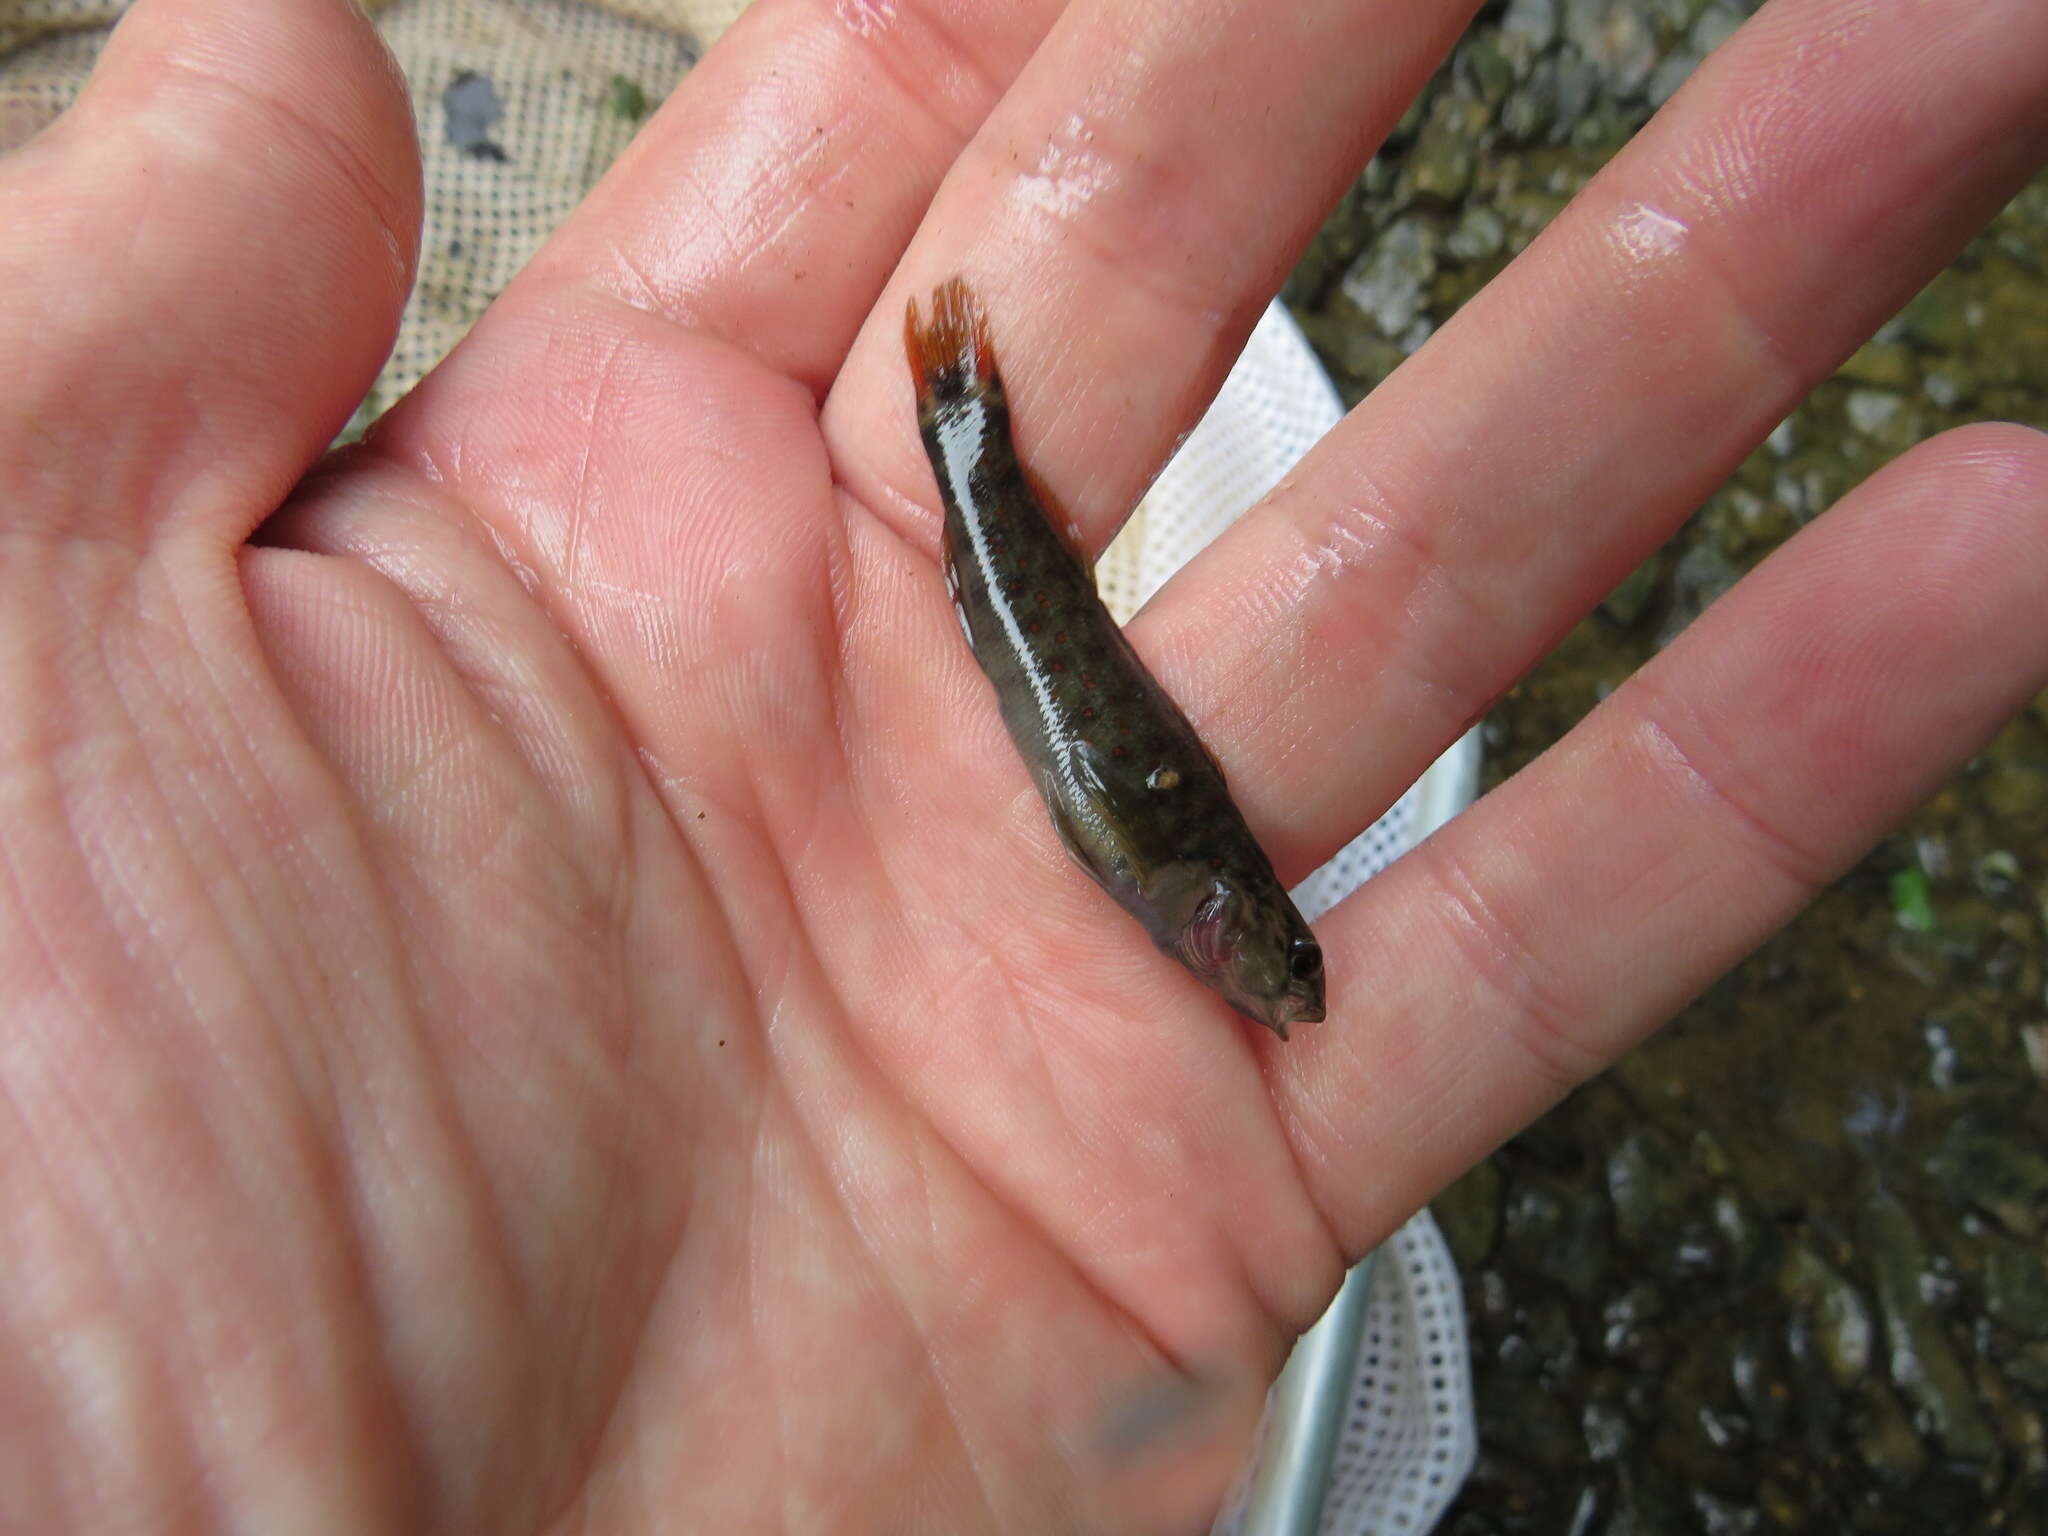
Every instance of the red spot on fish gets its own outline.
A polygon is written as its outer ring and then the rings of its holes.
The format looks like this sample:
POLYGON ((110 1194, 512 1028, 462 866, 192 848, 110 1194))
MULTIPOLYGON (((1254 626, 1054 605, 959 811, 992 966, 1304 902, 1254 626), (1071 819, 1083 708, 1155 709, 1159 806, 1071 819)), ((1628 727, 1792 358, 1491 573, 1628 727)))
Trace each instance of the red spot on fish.
POLYGON ((1208 862, 1212 870, 1222 870, 1224 863, 1223 858, 1219 856, 1212 856, 1208 862))
POLYGON ((1124 745, 1118 744, 1113 746, 1112 751, 1112 757, 1120 759, 1127 755, 1124 745))
POLYGON ((1056 643, 1063 644, 1067 643, 1068 639, 1067 633, 1063 631, 1055 634, 1054 638, 1056 643))
POLYGON ((1092 720, 1095 716, 1095 711, 1091 706, 1080 711, 1082 720, 1092 720))
MULTIPOLYGON (((1054 673, 1060 673, 1064 671, 1064 663, 1059 660, 1054 660, 1049 664, 1050 670, 1054 673)), ((1032 625, 1034 631, 1037 625, 1032 625)))

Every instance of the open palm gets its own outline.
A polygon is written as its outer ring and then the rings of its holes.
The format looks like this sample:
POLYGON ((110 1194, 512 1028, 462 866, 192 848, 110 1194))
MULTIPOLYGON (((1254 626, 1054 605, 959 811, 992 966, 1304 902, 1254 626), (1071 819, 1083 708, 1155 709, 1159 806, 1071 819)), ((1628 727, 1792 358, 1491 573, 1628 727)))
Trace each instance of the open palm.
MULTIPOLYGON (((3 1521, 12 1528, 229 1523, 260 1530, 1198 1528, 1241 1451, 1267 1378, 1353 1259, 1463 1166, 1633 1041, 1784 918, 2039 686, 2048 667, 2048 455, 2028 433, 1986 427, 1926 446, 1795 540, 1538 765, 1329 917, 1330 1020, 1279 1046, 1163 960, 1061 854, 949 615, 897 334, 906 297, 964 269, 994 312, 1028 455, 1099 543, 1210 394, 1295 249, 1461 25, 1465 6, 1080 3, 764 4, 719 47, 469 341, 361 447, 301 479, 378 366, 409 277, 419 197, 404 105, 367 27, 342 0, 144 0, 74 112, 1 165, 0 680, 7 706, 0 886, 3 1521)), ((1362 826, 2027 175, 2042 153, 2048 17, 2033 0, 1940 3, 1879 15, 1846 0, 1776 0, 1523 258, 1139 619, 1133 638, 1206 733, 1283 874, 1296 878, 1362 826)))

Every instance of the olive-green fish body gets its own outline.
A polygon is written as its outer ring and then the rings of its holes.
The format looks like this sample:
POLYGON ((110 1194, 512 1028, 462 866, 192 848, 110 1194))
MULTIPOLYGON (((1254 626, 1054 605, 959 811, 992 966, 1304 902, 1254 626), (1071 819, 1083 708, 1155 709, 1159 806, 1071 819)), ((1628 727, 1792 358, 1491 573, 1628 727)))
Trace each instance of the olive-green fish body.
POLYGON ((1012 443, 1008 406, 978 301, 957 277, 936 291, 930 324, 910 305, 905 339, 917 385, 920 429, 945 506, 944 560, 951 596, 970 646, 994 688, 1003 718, 1072 856, 1168 951, 1250 1017, 1286 1036, 1290 1023, 1324 1017, 1321 951, 1228 794, 1223 776, 1185 716, 1143 666, 1102 602, 1087 568, 1063 542, 1012 443))

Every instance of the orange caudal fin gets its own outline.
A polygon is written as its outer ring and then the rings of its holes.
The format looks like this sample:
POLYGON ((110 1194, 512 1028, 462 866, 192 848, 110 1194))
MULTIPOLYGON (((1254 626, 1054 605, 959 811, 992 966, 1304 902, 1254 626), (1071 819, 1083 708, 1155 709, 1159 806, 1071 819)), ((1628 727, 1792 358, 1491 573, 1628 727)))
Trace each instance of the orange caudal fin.
POLYGON ((932 316, 926 324, 914 298, 909 302, 905 322, 905 344, 921 408, 935 402, 959 401, 1000 387, 985 311, 964 278, 955 275, 938 286, 932 294, 932 316))

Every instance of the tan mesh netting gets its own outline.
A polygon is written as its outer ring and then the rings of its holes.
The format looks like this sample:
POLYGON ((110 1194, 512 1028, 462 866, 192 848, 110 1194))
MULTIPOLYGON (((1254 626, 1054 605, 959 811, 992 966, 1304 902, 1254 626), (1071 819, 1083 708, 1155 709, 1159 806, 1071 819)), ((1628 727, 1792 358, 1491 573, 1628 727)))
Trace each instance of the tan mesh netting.
MULTIPOLYGON (((419 277, 406 309, 397 346, 365 406, 371 415, 409 388, 447 351, 602 174, 698 55, 745 8, 743 0, 369 0, 368 6, 409 82, 417 116, 424 178, 425 218, 419 277)), ((57 115, 76 96, 124 0, 0 0, 0 151, 21 141, 57 115)))
MULTIPOLYGON (((596 181, 699 54, 744 8, 746 0, 374 0, 368 5, 407 78, 414 101, 424 170, 425 214, 420 271, 394 352, 358 419, 387 407, 440 359, 596 181)), ((1426 1531, 1454 1493, 1474 1455, 1462 1319, 1450 1256, 1425 1212, 1385 1246, 1374 1274, 1364 1332, 1370 1347, 1337 1367, 1347 1408, 1325 1487, 1304 1527, 1336 1536, 1385 1529, 1426 1531)), ((1276 305, 1262 321, 1216 404, 1097 566, 1109 606, 1125 619, 1185 561, 1272 486, 1337 419, 1340 405, 1299 331, 1276 305)), ((0 0, 0 153, 27 138, 74 100, 124 0, 0 0)), ((1304 883, 1296 895, 1312 917, 1403 851, 1469 795, 1477 747, 1468 739, 1385 816, 1304 883)), ((1268 1531, 1254 1490, 1218 1527, 1225 1533, 1268 1531)))

